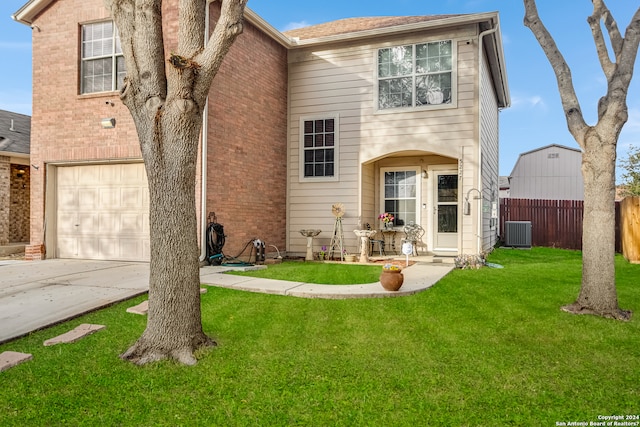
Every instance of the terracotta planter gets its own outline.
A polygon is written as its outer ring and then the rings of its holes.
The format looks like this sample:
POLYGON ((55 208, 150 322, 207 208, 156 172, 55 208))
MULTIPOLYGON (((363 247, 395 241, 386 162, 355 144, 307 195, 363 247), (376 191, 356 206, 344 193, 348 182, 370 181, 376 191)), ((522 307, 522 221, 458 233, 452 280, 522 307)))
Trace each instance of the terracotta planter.
POLYGON ((390 291, 398 291, 403 283, 404 277, 400 270, 383 270, 380 276, 380 282, 385 290, 390 291))

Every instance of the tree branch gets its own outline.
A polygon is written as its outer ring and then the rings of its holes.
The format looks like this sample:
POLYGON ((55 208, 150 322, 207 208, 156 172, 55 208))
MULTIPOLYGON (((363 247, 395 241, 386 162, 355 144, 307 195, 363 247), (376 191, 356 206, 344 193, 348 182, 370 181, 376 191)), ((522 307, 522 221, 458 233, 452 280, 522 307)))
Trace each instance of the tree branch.
POLYGON ((178 52, 189 58, 193 58, 196 54, 200 53, 204 46, 205 26, 206 0, 179 0, 178 52))
POLYGON ((581 109, 572 81, 571 71, 554 40, 540 19, 538 13, 535 0, 524 0, 525 11, 524 24, 530 29, 538 41, 549 61, 555 73, 565 116, 569 130, 579 144, 582 144, 583 138, 589 127, 585 122, 582 114, 581 109))
POLYGON ((607 28, 614 53, 617 62, 619 58, 618 57, 621 51, 623 40, 615 20, 603 0, 592 0, 594 5, 594 16, 598 10, 599 19, 604 19, 605 27, 607 28))
POLYGON ((227 52, 235 40, 243 31, 243 23, 244 11, 247 0, 219 0, 221 3, 221 12, 220 17, 210 38, 207 45, 202 53, 198 58, 202 69, 195 90, 195 96, 204 95, 205 98, 212 81, 218 71, 227 52))
MULTIPOLYGON (((610 18, 611 16, 601 0, 593 0, 594 8, 592 15, 587 20, 591 29, 596 48, 597 54, 602 68, 606 78, 609 81, 615 70, 615 66, 610 59, 607 47, 604 38, 600 23, 604 11, 610 18)), ((614 47, 614 53, 617 58, 619 51, 616 52, 614 47)), ((609 32, 611 39, 611 29, 609 32)))
POLYGON ((166 98, 166 79, 164 63, 164 51, 162 29, 161 0, 104 0, 105 7, 109 9, 116 25, 120 32, 120 39, 127 72, 126 86, 121 93, 121 97, 133 114, 142 114, 145 109, 147 114, 153 117, 166 98), (129 96, 132 91, 141 96, 129 96), (136 99, 143 105, 134 105, 136 99))

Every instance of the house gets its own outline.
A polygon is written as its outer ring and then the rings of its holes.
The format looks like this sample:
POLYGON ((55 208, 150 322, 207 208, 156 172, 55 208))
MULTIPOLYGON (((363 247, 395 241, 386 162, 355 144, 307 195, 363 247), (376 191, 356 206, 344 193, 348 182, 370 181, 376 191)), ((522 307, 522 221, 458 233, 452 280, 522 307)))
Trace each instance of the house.
POLYGON ((29 164, 31 119, 29 116, 8 111, 0 110, 0 246, 16 243, 29 242, 30 188, 30 168, 29 164))
POLYGON ((509 198, 528 199, 561 200, 584 200, 584 185, 581 171, 582 155, 581 150, 556 144, 552 144, 523 153, 519 157, 509 177, 510 188, 509 193, 509 198))
MULTIPOLYGON (((212 211, 225 228, 227 255, 237 255, 256 237, 288 254, 305 255, 307 241, 300 229, 321 229, 316 245, 330 244, 335 222, 331 206, 341 202, 345 211, 342 223, 347 250, 354 251, 358 243, 352 230, 381 226, 377 216, 384 211, 396 216, 389 236, 400 242, 402 226, 414 222, 426 230, 420 249, 436 254, 478 253, 493 246, 497 238, 498 164, 498 111, 510 104, 498 14, 352 18, 281 33, 247 8, 244 33, 235 41, 211 89, 202 137, 198 200, 202 235, 212 211)), ((33 28, 33 149, 32 163, 40 168, 33 175, 31 239, 28 258, 65 257, 144 260, 148 258, 148 207, 145 176, 133 123, 117 92, 124 75, 113 26, 101 0, 29 0, 13 18, 33 28)), ((163 2, 163 16, 167 23, 176 22, 176 1, 163 2)), ((212 23, 220 12, 218 2, 206 2, 212 23)), ((175 43, 175 33, 169 36, 167 52, 175 43)))

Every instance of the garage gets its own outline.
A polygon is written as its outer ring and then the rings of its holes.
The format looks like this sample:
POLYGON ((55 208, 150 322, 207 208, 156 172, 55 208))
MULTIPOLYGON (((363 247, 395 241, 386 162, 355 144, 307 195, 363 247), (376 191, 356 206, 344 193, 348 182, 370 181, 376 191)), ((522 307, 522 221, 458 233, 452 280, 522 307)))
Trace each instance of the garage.
POLYGON ((56 257, 61 258, 138 261, 149 261, 149 201, 148 186, 143 163, 128 163, 126 164, 98 164, 75 166, 60 166, 56 168, 56 257))

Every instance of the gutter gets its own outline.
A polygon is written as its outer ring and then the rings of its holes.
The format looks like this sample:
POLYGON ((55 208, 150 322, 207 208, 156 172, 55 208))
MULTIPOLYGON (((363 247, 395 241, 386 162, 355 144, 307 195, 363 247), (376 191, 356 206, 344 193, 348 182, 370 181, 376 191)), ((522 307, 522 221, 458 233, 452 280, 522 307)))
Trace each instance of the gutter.
MULTIPOLYGON (((482 70, 483 54, 483 40, 485 36, 493 34, 497 32, 499 28, 499 22, 497 22, 493 28, 482 32, 478 36, 478 119, 478 171, 478 186, 480 189, 480 195, 479 204, 483 203, 484 197, 482 192, 483 188, 482 173, 482 105, 482 90, 483 90, 481 70, 482 70)), ((482 207, 481 205, 477 207, 477 254, 482 253, 482 234, 483 228, 482 207)))

